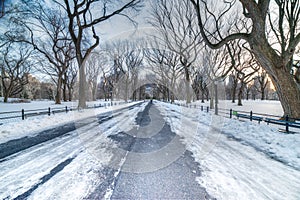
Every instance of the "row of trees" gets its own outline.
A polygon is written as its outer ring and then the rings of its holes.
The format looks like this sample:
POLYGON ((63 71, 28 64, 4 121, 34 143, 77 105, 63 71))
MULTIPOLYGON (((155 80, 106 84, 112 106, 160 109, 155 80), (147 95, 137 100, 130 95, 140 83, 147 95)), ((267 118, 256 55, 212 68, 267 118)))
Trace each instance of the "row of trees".
MULTIPOLYGON (((63 96, 64 100, 71 99, 74 88, 75 81, 79 78, 79 107, 84 108, 86 105, 86 97, 85 93, 87 88, 86 79, 88 78, 89 84, 94 84, 98 74, 87 77, 86 72, 86 66, 92 51, 98 47, 100 39, 95 29, 103 22, 117 15, 128 17, 131 11, 138 11, 140 7, 140 0, 122 1, 115 3, 104 1, 95 1, 91 0, 82 2, 76 1, 55 1, 50 5, 44 2, 23 0, 7 8, 10 11, 1 19, 7 27, 1 35, 1 49, 5 49, 13 45, 14 47, 8 55, 14 59, 16 69, 25 75, 15 73, 7 80, 9 72, 13 67, 6 62, 5 58, 1 58, 2 78, 2 87, 5 88, 7 84, 16 86, 9 87, 12 92, 5 90, 5 96, 11 96, 15 94, 14 90, 18 90, 16 84, 22 88, 27 83, 26 78, 26 74, 32 69, 48 75, 56 85, 56 90, 55 101, 59 104, 63 96), (18 49, 25 46, 28 51, 22 54, 21 63, 15 58, 14 54, 19 54, 18 49), (27 64, 27 70, 23 70, 21 67, 25 68, 27 64)), ((95 73, 91 71, 89 74, 95 73)))
POLYGON ((272 0, 250 0, 228 1, 219 2, 217 7, 213 1, 203 0, 186 0, 186 2, 192 5, 193 11, 197 16, 197 23, 202 37, 206 45, 213 49, 218 49, 227 47, 238 41, 242 41, 246 43, 256 60, 268 74, 276 90, 285 114, 296 118, 300 118, 300 95, 299 68, 294 62, 294 55, 298 53, 300 38, 299 26, 300 2, 296 0, 270 1, 272 0))
MULTIPOLYGON (((172 91, 170 98, 173 103, 175 99, 174 93, 182 80, 185 72, 180 60, 180 56, 175 52, 160 49, 153 46, 158 43, 151 42, 152 48, 145 48, 146 43, 144 39, 136 42, 126 40, 112 43, 106 46, 105 50, 98 52, 93 52, 89 58, 86 65, 87 73, 88 93, 87 95, 89 100, 96 100, 96 94, 100 75, 103 78, 100 84, 102 88, 103 97, 107 99, 112 97, 111 93, 115 90, 120 90, 125 94, 121 97, 127 101, 129 97, 137 100, 136 88, 139 81, 138 77, 142 65, 147 65, 151 66, 151 71, 158 77, 150 81, 163 85, 162 89, 164 94, 163 98, 167 98, 167 87, 172 91), (130 96, 130 91, 135 93, 130 96)), ((26 45, 19 49, 19 57, 15 57, 9 62, 9 45, 4 53, 6 72, 2 82, 5 99, 9 96, 15 96, 22 91, 24 95, 25 86, 28 82, 29 71, 30 69, 29 64, 25 65, 27 57, 23 57, 23 49, 26 45), (16 85, 9 86, 10 82, 16 85), (14 71, 20 74, 10 73, 14 71), (17 79, 24 80, 18 82, 17 79), (11 80, 7 79, 11 76, 11 80)), ((243 71, 233 70, 229 77, 227 87, 228 91, 226 96, 234 102, 237 89, 239 89, 239 102, 246 89, 246 98, 249 98, 250 88, 252 95, 252 99, 261 90, 263 100, 265 95, 263 94, 268 83, 265 72, 262 73, 253 80, 255 69, 243 77, 239 76, 243 71)), ((77 70, 76 65, 72 61, 67 71, 60 76, 56 74, 54 66, 46 66, 39 60, 40 70, 51 77, 56 86, 56 90, 53 95, 58 104, 62 98, 65 101, 72 100, 76 80, 77 70)), ((204 101, 209 98, 209 81, 204 71, 199 71, 200 67, 192 67, 192 71, 189 75, 191 80, 191 88, 195 95, 195 99, 204 101)), ((38 98, 40 92, 30 92, 33 94, 31 98, 38 98)), ((39 86, 29 85, 35 89, 39 86)), ((25 55, 30 55, 30 51, 25 55)))
MULTIPOLYGON (((230 1, 226 1, 217 4, 213 1, 201 0, 171 1, 159 0, 153 6, 150 24, 157 29, 159 36, 157 36, 159 45, 171 52, 175 52, 179 57, 181 68, 185 75, 185 88, 187 103, 191 101, 190 94, 191 74, 194 69, 195 63, 199 62, 198 56, 201 55, 200 68, 196 69, 201 72, 205 71, 206 77, 214 86, 215 95, 217 98, 217 82, 222 81, 234 70, 242 88, 245 88, 252 79, 253 75, 261 68, 267 73, 275 88, 284 110, 284 114, 298 118, 300 117, 300 110, 299 61, 295 63, 294 55, 298 53, 300 38, 299 26, 300 2, 295 0, 289 1, 250 0, 230 1)), ((262 84, 261 89, 266 87, 265 80, 259 80, 262 84)), ((241 89, 238 96, 242 95, 241 89)), ((202 82, 201 77, 198 82, 202 82)))
MULTIPOLYGON (((231 96, 234 103, 236 95, 237 87, 239 85, 238 98, 240 106, 245 90, 250 89, 250 85, 258 85, 256 80, 254 84, 254 76, 262 70, 248 44, 241 40, 233 41, 216 50, 212 50, 205 45, 203 37, 201 37, 201 31, 198 25, 197 17, 192 4, 186 1, 176 1, 158 0, 152 7, 151 15, 149 22, 156 30, 156 34, 148 41, 152 41, 149 45, 151 50, 146 53, 146 57, 151 61, 153 67, 152 71, 160 75, 160 84, 167 86, 170 90, 175 91, 174 87, 176 80, 184 75, 185 88, 183 92, 188 103, 190 103, 192 98, 191 90, 193 90, 197 100, 201 97, 202 101, 209 96, 212 101, 216 95, 218 82, 227 80, 232 81, 232 92, 231 96)), ((252 89, 253 93, 259 91, 265 92, 268 78, 266 78, 260 82, 264 87, 252 89)), ((228 25, 225 31, 230 32, 233 27, 228 25)), ((265 72, 263 77, 267 77, 265 72)))
MULTIPOLYGON (((263 92, 267 85, 267 74, 275 88, 284 110, 285 114, 293 117, 300 118, 300 111, 299 66, 293 59, 298 50, 300 39, 298 25, 300 9, 299 2, 295 0, 283 1, 255 0, 224 1, 217 4, 213 1, 201 0, 156 0, 152 5, 151 12, 148 22, 155 30, 153 34, 146 39, 147 42, 128 41, 106 48, 102 46, 98 49, 100 39, 97 29, 105 21, 116 15, 124 16, 135 24, 132 16, 133 12, 141 10, 141 0, 126 0, 117 2, 88 0, 84 1, 61 1, 53 0, 54 4, 50 6, 39 1, 22 0, 22 6, 16 6, 9 18, 7 26, 11 29, 0 36, 4 38, 0 48, 5 49, 17 43, 34 48, 23 53, 23 57, 30 62, 35 58, 31 66, 38 64, 40 71, 54 77, 57 88, 56 95, 56 103, 61 99, 60 91, 66 91, 69 72, 72 66, 78 69, 79 87, 79 107, 85 107, 86 93, 88 85, 92 88, 91 95, 94 99, 98 74, 102 74, 102 87, 106 97, 113 98, 114 95, 123 93, 124 99, 137 98, 137 89, 141 81, 148 82, 139 71, 139 67, 147 65, 151 66, 151 73, 155 74, 155 80, 163 95, 172 101, 177 98, 185 99, 188 104, 193 98, 193 92, 199 97, 210 96, 212 106, 214 101, 217 107, 218 88, 220 82, 229 80, 233 87, 231 96, 233 100, 237 95, 240 102, 242 95, 256 82, 260 82, 261 87, 256 89, 263 92), (263 72, 259 78, 253 79, 258 72, 263 72), (239 86, 239 90, 233 89, 239 86)), ((7 62, 3 59, 3 77, 8 73, 4 66, 8 66, 7 62)), ((21 66, 27 66, 24 61, 21 66)), ((21 82, 19 79, 11 82, 21 82)))

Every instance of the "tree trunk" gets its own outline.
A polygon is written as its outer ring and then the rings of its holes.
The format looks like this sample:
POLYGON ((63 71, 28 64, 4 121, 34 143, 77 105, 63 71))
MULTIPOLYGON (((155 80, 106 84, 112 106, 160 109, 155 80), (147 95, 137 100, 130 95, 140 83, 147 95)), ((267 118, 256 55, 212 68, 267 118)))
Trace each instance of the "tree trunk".
POLYGON ((96 101, 97 86, 97 81, 94 81, 92 84, 92 100, 95 101, 96 101))
POLYGON ((84 109, 85 107, 86 109, 86 78, 85 67, 83 63, 82 63, 79 68, 79 97, 78 108, 84 109))
POLYGON ((64 83, 63 92, 63 101, 66 102, 68 101, 67 95, 67 91, 66 86, 64 83))
POLYGON ((4 95, 4 103, 7 103, 8 101, 8 94, 6 92, 4 95))
POLYGON ((63 86, 63 98, 64 102, 68 101, 67 96, 67 88, 66 75, 64 75, 63 86))
POLYGON ((143 86, 139 87, 139 100, 142 100, 142 96, 143 86))
POLYGON ((275 75, 276 76, 270 76, 273 83, 277 92, 278 96, 284 111, 284 115, 288 115, 291 117, 300 119, 300 91, 299 87, 293 77, 289 72, 288 70, 284 70, 284 68, 276 68, 275 75))
POLYGON ((185 84, 186 90, 186 104, 187 104, 191 103, 191 99, 190 88, 190 79, 188 75, 186 78, 185 84))
POLYGON ((190 88, 190 78, 189 69, 188 71, 189 67, 187 66, 184 67, 185 73, 185 80, 186 96, 186 104, 187 104, 191 103, 191 99, 190 88))
POLYGON ((238 97, 238 106, 242 106, 242 102, 243 92, 243 88, 244 90, 243 84, 242 84, 239 90, 238 97))
POLYGON ((265 100, 265 89, 263 87, 261 90, 261 100, 265 100))
POLYGON ((204 89, 203 91, 202 89, 201 94, 201 103, 204 103, 205 101, 204 89))
POLYGON ((249 97, 250 93, 249 88, 247 88, 246 95, 246 100, 249 100, 249 97))
POLYGON ((210 98, 210 109, 214 109, 214 88, 212 84, 211 89, 210 95, 211 93, 210 98))
POLYGON ((55 99, 55 104, 61 104, 61 96, 62 82, 62 77, 60 74, 57 81, 57 85, 55 99))
POLYGON ((236 95, 236 91, 237 85, 235 82, 234 85, 232 89, 232 103, 235 103, 236 95))
POLYGON ((132 101, 135 101, 136 97, 136 91, 134 89, 132 96, 132 101))
POLYGON ((209 101, 209 95, 210 97, 209 89, 206 89, 206 100, 209 101))
POLYGON ((214 87, 215 99, 215 115, 218 115, 218 87, 217 83, 214 83, 214 87))
POLYGON ((70 87, 68 87, 68 97, 69 101, 72 101, 72 97, 73 93, 72 95, 73 91, 72 93, 72 88, 70 87))

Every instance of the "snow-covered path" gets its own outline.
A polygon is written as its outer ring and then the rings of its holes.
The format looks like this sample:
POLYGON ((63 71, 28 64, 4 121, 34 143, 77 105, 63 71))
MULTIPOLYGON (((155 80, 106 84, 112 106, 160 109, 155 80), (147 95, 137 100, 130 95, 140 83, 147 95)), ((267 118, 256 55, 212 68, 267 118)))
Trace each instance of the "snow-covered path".
MULTIPOLYGON (((299 199, 300 195, 300 172, 280 162, 273 160, 249 146, 246 146, 235 141, 231 141, 221 136, 211 152, 204 159, 197 159, 204 171, 203 176, 198 179, 199 183, 206 188, 211 194, 219 199, 291 199, 299 199)), ((197 148, 190 147, 195 153, 195 157, 197 157, 197 148)))
MULTIPOLYGON (((0 144, 0 199, 80 199, 105 197, 109 199, 119 199, 125 197, 129 199, 144 198, 158 198, 167 197, 171 198, 206 199, 214 198, 223 199, 300 199, 300 176, 297 145, 298 141, 297 136, 293 135, 288 137, 279 134, 282 141, 277 140, 273 146, 280 150, 274 152, 268 151, 268 143, 272 144, 272 130, 262 126, 234 121, 227 122, 224 118, 188 108, 184 108, 156 101, 153 108, 144 113, 147 102, 130 106, 126 108, 89 117, 77 121, 73 124, 68 123, 64 125, 60 124, 51 132, 44 131, 27 135, 36 142, 33 146, 22 148, 5 156, 1 151, 6 143, 0 144), (252 130, 261 131, 256 134, 261 137, 256 137, 251 141, 252 130), (286 148, 287 144, 295 144, 295 153, 290 153, 293 149, 286 148), (236 136, 238 131, 243 131, 243 135, 236 136), (51 138, 44 141, 43 136, 51 138), (51 137, 54 132, 58 135, 51 137), (264 130, 269 132, 264 135, 264 130), (152 125, 148 126, 151 121, 152 125)), ((22 145, 22 142, 17 142, 12 145, 22 145)))
MULTIPOLYGON (((137 119, 138 124, 140 125, 138 129, 132 129, 126 132, 121 132, 110 137, 117 142, 119 148, 127 152, 124 157, 124 161, 118 171, 111 186, 106 193, 106 197, 113 200, 116 199, 166 199, 214 199, 207 194, 206 190, 197 183, 196 177, 201 175, 200 169, 192 156, 190 151, 187 151, 180 139, 180 137, 170 130, 170 127, 164 120, 158 109, 150 102, 146 107, 144 111, 138 114, 141 120, 137 119)), ((96 191, 95 196, 90 196, 89 199, 99 199, 99 191, 96 191)), ((117 152, 113 157, 119 157, 117 152)))
POLYGON ((85 197, 97 185, 107 177, 101 177, 103 168, 109 161, 112 155, 109 149, 114 146, 113 142, 106 137, 109 134, 117 132, 121 129, 127 129, 134 124, 134 119, 141 106, 135 106, 124 110, 108 113, 109 120, 100 121, 97 117, 88 118, 75 122, 77 127, 74 131, 68 132, 60 136, 45 142, 41 143, 0 160, 0 199, 22 199, 26 198, 33 199, 80 199, 85 197))
POLYGON ((196 179, 207 190, 209 194, 219 199, 299 199, 300 195, 300 171, 289 166, 281 162, 276 161, 269 156, 253 147, 244 142, 246 141, 233 139, 222 133, 222 128, 225 123, 223 118, 203 113, 196 112, 183 108, 177 108, 175 106, 159 103, 161 111, 164 113, 166 120, 170 123, 173 130, 179 135, 183 137, 183 141, 186 145, 187 149, 191 151, 196 160, 200 165, 202 175, 196 179))

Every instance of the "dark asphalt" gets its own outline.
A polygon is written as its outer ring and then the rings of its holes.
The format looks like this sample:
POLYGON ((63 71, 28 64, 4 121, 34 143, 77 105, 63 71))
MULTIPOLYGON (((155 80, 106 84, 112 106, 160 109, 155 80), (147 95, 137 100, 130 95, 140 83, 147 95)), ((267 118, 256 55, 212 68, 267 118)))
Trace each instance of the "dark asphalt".
POLYGON ((144 110, 137 115, 136 122, 140 125, 139 129, 135 128, 126 133, 122 132, 110 136, 118 145, 119 151, 115 151, 114 157, 110 166, 105 169, 105 175, 107 178, 107 182, 101 184, 96 189, 87 199, 102 199, 109 189, 113 190, 111 199, 195 199, 199 200, 204 199, 213 199, 196 181, 196 177, 202 176, 198 163, 195 162, 191 152, 186 150, 184 145, 180 141, 180 137, 173 133, 169 125, 164 120, 158 109, 153 104, 149 103, 144 110), (122 163, 119 174, 115 177, 118 164, 122 163), (121 162, 125 157, 125 161, 121 162))

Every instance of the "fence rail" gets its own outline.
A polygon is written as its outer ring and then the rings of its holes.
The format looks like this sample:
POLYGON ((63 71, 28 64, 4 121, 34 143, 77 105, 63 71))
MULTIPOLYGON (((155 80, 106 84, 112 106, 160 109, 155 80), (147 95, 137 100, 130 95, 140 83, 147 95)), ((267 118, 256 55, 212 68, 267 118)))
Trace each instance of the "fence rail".
MULTIPOLYGON (((229 118, 233 118, 234 116, 239 119, 242 118, 247 119, 251 121, 258 121, 258 123, 262 122, 263 121, 269 125, 269 124, 273 124, 285 127, 285 132, 292 132, 289 127, 300 129, 300 119, 294 118, 292 118, 288 116, 281 116, 263 113, 258 113, 251 111, 246 111, 236 110, 230 109, 218 108, 218 113, 222 116, 229 118)), ((174 103, 174 105, 182 106, 184 107, 200 109, 201 111, 205 111, 208 112, 211 110, 209 106, 197 105, 188 105, 181 103, 174 103)))
MULTIPOLYGON (((47 115, 49 116, 54 114, 66 112, 67 113, 71 111, 78 110, 77 106, 63 106, 61 107, 52 107, 37 109, 33 109, 25 110, 25 109, 13 111, 0 112, 0 125, 4 124, 4 123, 13 121, 24 120, 27 118, 36 116, 47 115)), ((88 105, 86 109, 93 109, 103 107, 109 107, 115 105, 121 105, 126 103, 124 102, 103 102, 101 103, 92 105, 88 105)))

